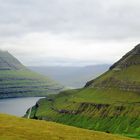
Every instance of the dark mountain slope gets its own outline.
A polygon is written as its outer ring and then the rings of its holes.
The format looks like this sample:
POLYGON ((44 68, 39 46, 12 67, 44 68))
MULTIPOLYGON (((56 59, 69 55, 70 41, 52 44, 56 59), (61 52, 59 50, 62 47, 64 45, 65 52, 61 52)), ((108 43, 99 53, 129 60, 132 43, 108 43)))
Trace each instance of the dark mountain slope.
POLYGON ((52 80, 42 75, 36 73, 29 70, 24 66, 14 57, 9 53, 8 52, 0 51, 0 98, 17 97, 36 96, 44 96, 51 93, 56 93, 61 90, 64 88, 52 80))

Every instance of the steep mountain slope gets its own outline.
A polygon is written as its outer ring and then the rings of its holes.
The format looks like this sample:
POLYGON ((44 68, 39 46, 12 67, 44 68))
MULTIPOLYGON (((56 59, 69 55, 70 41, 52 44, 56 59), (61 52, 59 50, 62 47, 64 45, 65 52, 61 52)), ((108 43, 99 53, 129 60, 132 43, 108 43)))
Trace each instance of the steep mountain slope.
POLYGON ((40 73, 44 75, 46 75, 53 78, 53 79, 57 81, 63 85, 70 88, 79 88, 83 87, 86 83, 86 81, 88 81, 94 78, 95 78, 103 73, 108 69, 110 65, 106 65, 108 64, 104 65, 99 65, 83 66, 84 67, 80 66, 48 66, 44 67, 46 66, 28 67, 32 70, 40 73))
POLYGON ((55 93, 61 90, 63 87, 48 78, 36 73, 29 70, 24 66, 14 57, 9 53, 4 51, 0 51, 0 98, 14 97, 33 96, 44 96, 48 94, 49 93, 55 93))
POLYGON ((90 129, 112 133, 117 133, 131 137, 140 138, 140 45, 137 45, 133 50, 128 53, 120 60, 116 63, 105 73, 99 77, 93 80, 88 82, 84 88, 76 90, 72 90, 61 92, 60 94, 53 96, 47 99, 43 99, 37 102, 37 103, 32 109, 31 118, 49 120, 60 122, 66 124, 80 127, 90 129))
POLYGON ((101 139, 108 140, 133 140, 127 138, 115 135, 108 134, 99 132, 91 131, 73 127, 62 125, 56 123, 41 121, 29 120, 12 116, 4 115, 5 114, 0 114, 0 140, 73 140, 71 139, 76 140, 103 140, 101 139))
POLYGON ((86 84, 86 87, 98 87, 119 88, 121 90, 127 91, 138 92, 140 93, 140 58, 140 45, 137 45, 133 50, 129 52, 124 56, 116 63, 112 66, 111 65, 110 70, 103 75, 94 80, 91 81, 86 84))

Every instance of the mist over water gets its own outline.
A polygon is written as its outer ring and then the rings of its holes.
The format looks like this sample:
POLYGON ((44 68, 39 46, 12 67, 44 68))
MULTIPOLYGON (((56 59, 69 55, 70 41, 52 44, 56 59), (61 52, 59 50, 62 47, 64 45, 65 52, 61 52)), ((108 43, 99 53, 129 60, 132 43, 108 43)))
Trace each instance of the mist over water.
POLYGON ((28 97, 26 98, 14 98, 4 99, 0 99, 0 113, 4 113, 17 116, 22 116, 26 113, 27 109, 28 109, 32 106, 36 104, 37 101, 41 98, 43 97, 28 97))

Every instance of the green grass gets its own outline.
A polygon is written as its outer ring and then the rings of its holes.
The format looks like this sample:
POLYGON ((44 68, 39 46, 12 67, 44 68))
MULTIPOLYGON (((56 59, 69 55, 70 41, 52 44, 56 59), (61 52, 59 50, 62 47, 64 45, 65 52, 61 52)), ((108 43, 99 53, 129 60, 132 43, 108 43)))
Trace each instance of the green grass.
POLYGON ((140 139, 139 134, 140 136, 140 104, 139 99, 137 94, 135 98, 134 99, 132 93, 128 97, 129 93, 123 93, 119 94, 121 97, 118 96, 118 92, 116 90, 116 98, 114 95, 114 98, 109 98, 112 93, 111 92, 108 96, 108 93, 102 93, 103 91, 98 92, 96 93, 91 90, 93 89, 86 89, 85 91, 83 90, 74 90, 74 92, 70 91, 64 92, 54 96, 56 97, 51 97, 55 101, 49 101, 46 99, 42 99, 37 103, 39 107, 37 108, 35 107, 33 108, 31 118, 36 118, 40 119, 49 120, 65 124, 83 128, 112 133, 119 134, 136 138, 140 139), (55 110, 61 110, 78 111, 81 113, 75 114, 65 114, 59 113, 55 110), (106 107, 102 107, 98 109, 97 105, 109 105, 106 107), (127 98, 124 97, 127 95, 127 98), (114 99, 118 99, 117 101, 114 99), (125 100, 122 99, 125 98, 125 100))
POLYGON ((53 94, 58 92, 63 89, 63 86, 60 85, 55 82, 49 78, 39 74, 26 69, 21 69, 23 70, 0 70, 0 98, 15 97, 35 96, 45 96, 49 94, 53 94))
POLYGON ((140 94, 139 90, 140 84, 140 74, 139 76, 140 66, 138 65, 133 65, 119 71, 111 70, 102 75, 96 79, 89 82, 90 84, 84 88, 81 89, 64 91, 57 95, 49 96, 49 98, 52 98, 52 102, 46 99, 43 99, 38 102, 38 108, 34 107, 31 117, 40 119, 49 120, 65 124, 79 127, 89 129, 107 132, 117 134, 119 134, 140 139, 140 94))
MULTIPOLYGON (((97 78, 97 79, 91 81, 90 80, 91 84, 90 86, 94 85, 98 85, 98 86, 104 81, 105 81, 110 78, 113 78, 119 81, 122 81, 128 83, 126 82, 130 83, 129 82, 136 84, 140 84, 140 76, 139 72, 140 70, 140 66, 138 65, 133 65, 125 69, 119 70, 121 71, 116 71, 114 70, 108 71, 102 75, 97 78)), ((110 84, 112 84, 111 82, 110 84)), ((101 86, 103 86, 102 84, 101 86)))
POLYGON ((124 137, 117 135, 113 135, 101 132, 92 131, 78 128, 73 127, 55 123, 53 122, 39 121, 35 120, 25 119, 7 115, 1 114, 0 115, 0 140, 73 140, 71 139, 76 140, 132 140, 129 138, 124 137))

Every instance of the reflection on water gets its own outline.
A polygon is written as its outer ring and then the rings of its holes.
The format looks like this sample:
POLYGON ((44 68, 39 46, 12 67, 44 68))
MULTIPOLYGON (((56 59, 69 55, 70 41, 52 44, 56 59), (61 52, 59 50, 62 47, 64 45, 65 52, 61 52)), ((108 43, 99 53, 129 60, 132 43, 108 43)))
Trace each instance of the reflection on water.
POLYGON ((0 113, 4 113, 18 116, 23 116, 27 110, 29 108, 34 105, 35 105, 36 102, 41 98, 43 97, 28 97, 26 98, 14 98, 4 99, 0 99, 0 113))

